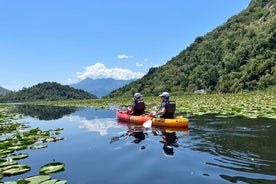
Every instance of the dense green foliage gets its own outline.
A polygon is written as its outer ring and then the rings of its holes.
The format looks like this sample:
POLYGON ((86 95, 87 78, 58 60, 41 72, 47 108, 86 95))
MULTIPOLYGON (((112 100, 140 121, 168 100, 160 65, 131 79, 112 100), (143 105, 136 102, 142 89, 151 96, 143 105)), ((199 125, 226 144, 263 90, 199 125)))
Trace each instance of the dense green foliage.
POLYGON ((19 92, 12 92, 0 97, 0 102, 24 102, 29 101, 46 100, 50 101, 61 100, 84 99, 92 99, 97 98, 96 96, 84 91, 85 90, 76 89, 67 85, 62 85, 58 83, 54 82, 43 82, 45 83, 40 83, 36 85, 29 88, 22 88, 24 89, 17 91, 19 92))
POLYGON ((127 96, 133 95, 137 91, 145 95, 155 95, 159 94, 163 91, 173 92, 176 94, 190 93, 196 90, 202 89, 212 93, 235 93, 245 91, 262 90, 276 85, 276 51, 275 47, 276 43, 276 0, 252 0, 248 7, 239 14, 232 17, 225 23, 204 36, 197 37, 194 42, 177 56, 173 58, 161 67, 151 68, 147 74, 142 78, 133 82, 126 86, 112 92, 106 97, 127 96))

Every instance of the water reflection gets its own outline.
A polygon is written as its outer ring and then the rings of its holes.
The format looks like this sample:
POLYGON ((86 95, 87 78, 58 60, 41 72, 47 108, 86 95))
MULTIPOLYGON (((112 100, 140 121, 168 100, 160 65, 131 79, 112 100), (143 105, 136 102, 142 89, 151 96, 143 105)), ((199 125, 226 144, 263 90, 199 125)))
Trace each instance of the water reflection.
POLYGON ((146 137, 148 137, 148 133, 143 131, 144 130, 130 129, 128 132, 128 136, 130 136, 134 137, 134 139, 131 143, 139 144, 141 141, 145 140, 146 137))
POLYGON ((67 107, 51 106, 33 105, 19 104, 21 105, 17 105, 15 111, 14 109, 14 113, 17 113, 22 114, 26 116, 28 116, 39 119, 40 120, 52 120, 59 119, 66 115, 68 115, 76 111, 78 109, 75 107, 67 107))
POLYGON ((175 132, 168 132, 162 131, 162 141, 159 141, 164 144, 163 149, 165 154, 169 156, 173 155, 174 153, 174 147, 179 147, 177 141, 178 139, 175 132))
POLYGON ((30 118, 36 126, 59 126, 64 129, 63 135, 66 141, 62 141, 57 144, 51 144, 47 149, 47 153, 41 152, 32 160, 35 164, 37 160, 45 162, 52 158, 59 158, 66 163, 66 170, 60 174, 62 178, 68 179, 69 183, 100 183, 100 181, 106 181, 110 183, 139 183, 147 181, 154 183, 183 183, 187 180, 191 183, 223 183, 227 182, 236 183, 242 182, 249 183, 276 183, 276 174, 276 123, 275 119, 266 119, 228 118, 218 118, 211 115, 190 117, 189 129, 179 129, 155 127, 148 129, 138 125, 124 122, 117 122, 114 110, 86 108, 71 109, 72 113, 67 116, 68 110, 62 106, 51 112, 55 107, 46 108, 35 106, 31 112, 28 106, 23 112, 27 115, 41 119, 55 119, 52 124, 30 118), (130 164, 136 166, 135 169, 129 169, 130 164), (36 113, 47 111, 43 116, 36 113), (53 113, 60 114, 53 117, 53 113), (64 118, 56 120, 59 116, 64 118), (171 165, 174 169, 171 173, 171 165), (139 151, 134 148, 138 147, 139 151))
MULTIPOLYGON (((113 136, 110 141, 110 144, 117 141, 121 140, 125 140, 131 137, 134 139, 130 142, 134 144, 138 144, 140 143, 148 137, 148 132, 146 132, 146 130, 143 126, 135 124, 130 124, 132 123, 117 121, 119 122, 117 122, 119 126, 123 126, 128 128, 128 130, 124 133, 118 136, 113 136)), ((142 146, 141 149, 142 150, 146 148, 145 146, 142 146)))
MULTIPOLYGON (((115 136, 111 138, 110 144, 116 141, 123 140, 127 140, 127 139, 132 137, 133 139, 130 143, 138 144, 145 140, 145 139, 149 137, 149 134, 152 134, 154 136, 160 137, 160 138, 159 142, 163 144, 162 150, 163 149, 164 156, 173 156, 174 154, 174 148, 178 148, 179 146, 177 142, 179 137, 183 138, 189 135, 189 129, 187 128, 179 128, 159 127, 145 128, 141 125, 139 125, 127 122, 118 121, 118 125, 127 127, 128 129, 126 132, 118 136, 115 136), (182 132, 181 136, 180 136, 176 134, 180 132, 182 132)), ((147 147, 145 146, 141 146, 141 150, 145 149, 147 147)))
POLYGON ((84 118, 85 119, 81 119, 79 123, 80 123, 79 128, 86 128, 88 131, 93 132, 99 132, 100 135, 103 136, 107 134, 107 130, 110 128, 114 127, 114 122, 115 122, 114 118, 105 118, 89 120, 84 118))
POLYGON ((100 109, 87 108, 83 108, 71 115, 72 119, 74 117, 76 117, 80 120, 76 121, 79 123, 79 128, 84 128, 91 132, 97 132, 102 136, 107 135, 107 132, 108 130, 116 125, 116 122, 115 111, 100 109))
POLYGON ((155 136, 157 136, 161 137, 160 143, 163 143, 163 152, 165 156, 173 156, 174 154, 174 149, 179 147, 178 140, 179 138, 183 138, 188 136, 189 134, 189 129, 187 128, 179 128, 159 127, 155 127, 152 131, 155 136))
MULTIPOLYGON (((214 167, 236 171, 239 173, 243 173, 243 177, 237 176, 230 176, 226 174, 221 174, 221 177, 231 182, 242 181, 252 183, 256 183, 261 176, 265 174, 268 179, 270 174, 274 179, 276 178, 272 176, 276 174, 276 133, 275 119, 253 119, 255 120, 240 117, 223 119, 212 116, 205 115, 205 116, 194 117, 191 121, 196 121, 196 123, 191 125, 190 128, 194 135, 190 137, 189 141, 191 144, 191 149, 203 152, 207 152, 214 156, 214 160, 205 163, 214 167), (244 173, 251 173, 249 178, 245 177, 245 175, 250 175, 244 173), (260 170, 262 174, 260 175, 260 170)), ((265 181, 264 179, 259 181, 265 181)))

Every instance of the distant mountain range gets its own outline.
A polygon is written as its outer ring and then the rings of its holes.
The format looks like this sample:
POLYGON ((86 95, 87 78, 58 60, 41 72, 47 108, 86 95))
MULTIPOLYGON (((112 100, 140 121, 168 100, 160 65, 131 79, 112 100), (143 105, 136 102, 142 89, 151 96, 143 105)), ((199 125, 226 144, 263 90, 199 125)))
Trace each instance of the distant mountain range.
POLYGON ((128 84, 134 80, 117 80, 112 78, 108 78, 96 79, 87 78, 75 84, 71 84, 70 86, 78 89, 81 89, 95 95, 100 98, 103 96, 107 95, 114 90, 115 90, 128 84))
POLYGON ((12 91, 7 89, 6 89, 0 86, 0 95, 4 95, 12 91))

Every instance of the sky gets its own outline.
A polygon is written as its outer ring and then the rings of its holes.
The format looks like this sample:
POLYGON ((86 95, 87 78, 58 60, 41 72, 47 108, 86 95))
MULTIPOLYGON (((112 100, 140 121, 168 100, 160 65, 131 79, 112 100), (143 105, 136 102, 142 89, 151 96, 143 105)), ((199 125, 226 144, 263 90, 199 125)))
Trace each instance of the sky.
POLYGON ((64 85, 76 83, 88 77, 93 79, 110 77, 123 80, 140 78, 147 73, 150 68, 162 65, 177 55, 194 41, 196 37, 204 35, 224 23, 231 17, 239 13, 249 5, 250 0, 150 0, 44 0, 0 0, 0 86, 15 91, 44 82, 57 82, 64 85))

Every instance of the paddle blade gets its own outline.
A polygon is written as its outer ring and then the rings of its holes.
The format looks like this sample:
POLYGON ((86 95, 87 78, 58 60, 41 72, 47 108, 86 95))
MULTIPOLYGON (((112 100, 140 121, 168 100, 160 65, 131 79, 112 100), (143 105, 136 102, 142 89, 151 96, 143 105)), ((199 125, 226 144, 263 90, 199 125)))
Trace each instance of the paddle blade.
POLYGON ((143 127, 148 128, 150 128, 152 125, 152 120, 150 119, 151 120, 147 120, 147 121, 143 123, 143 127))

